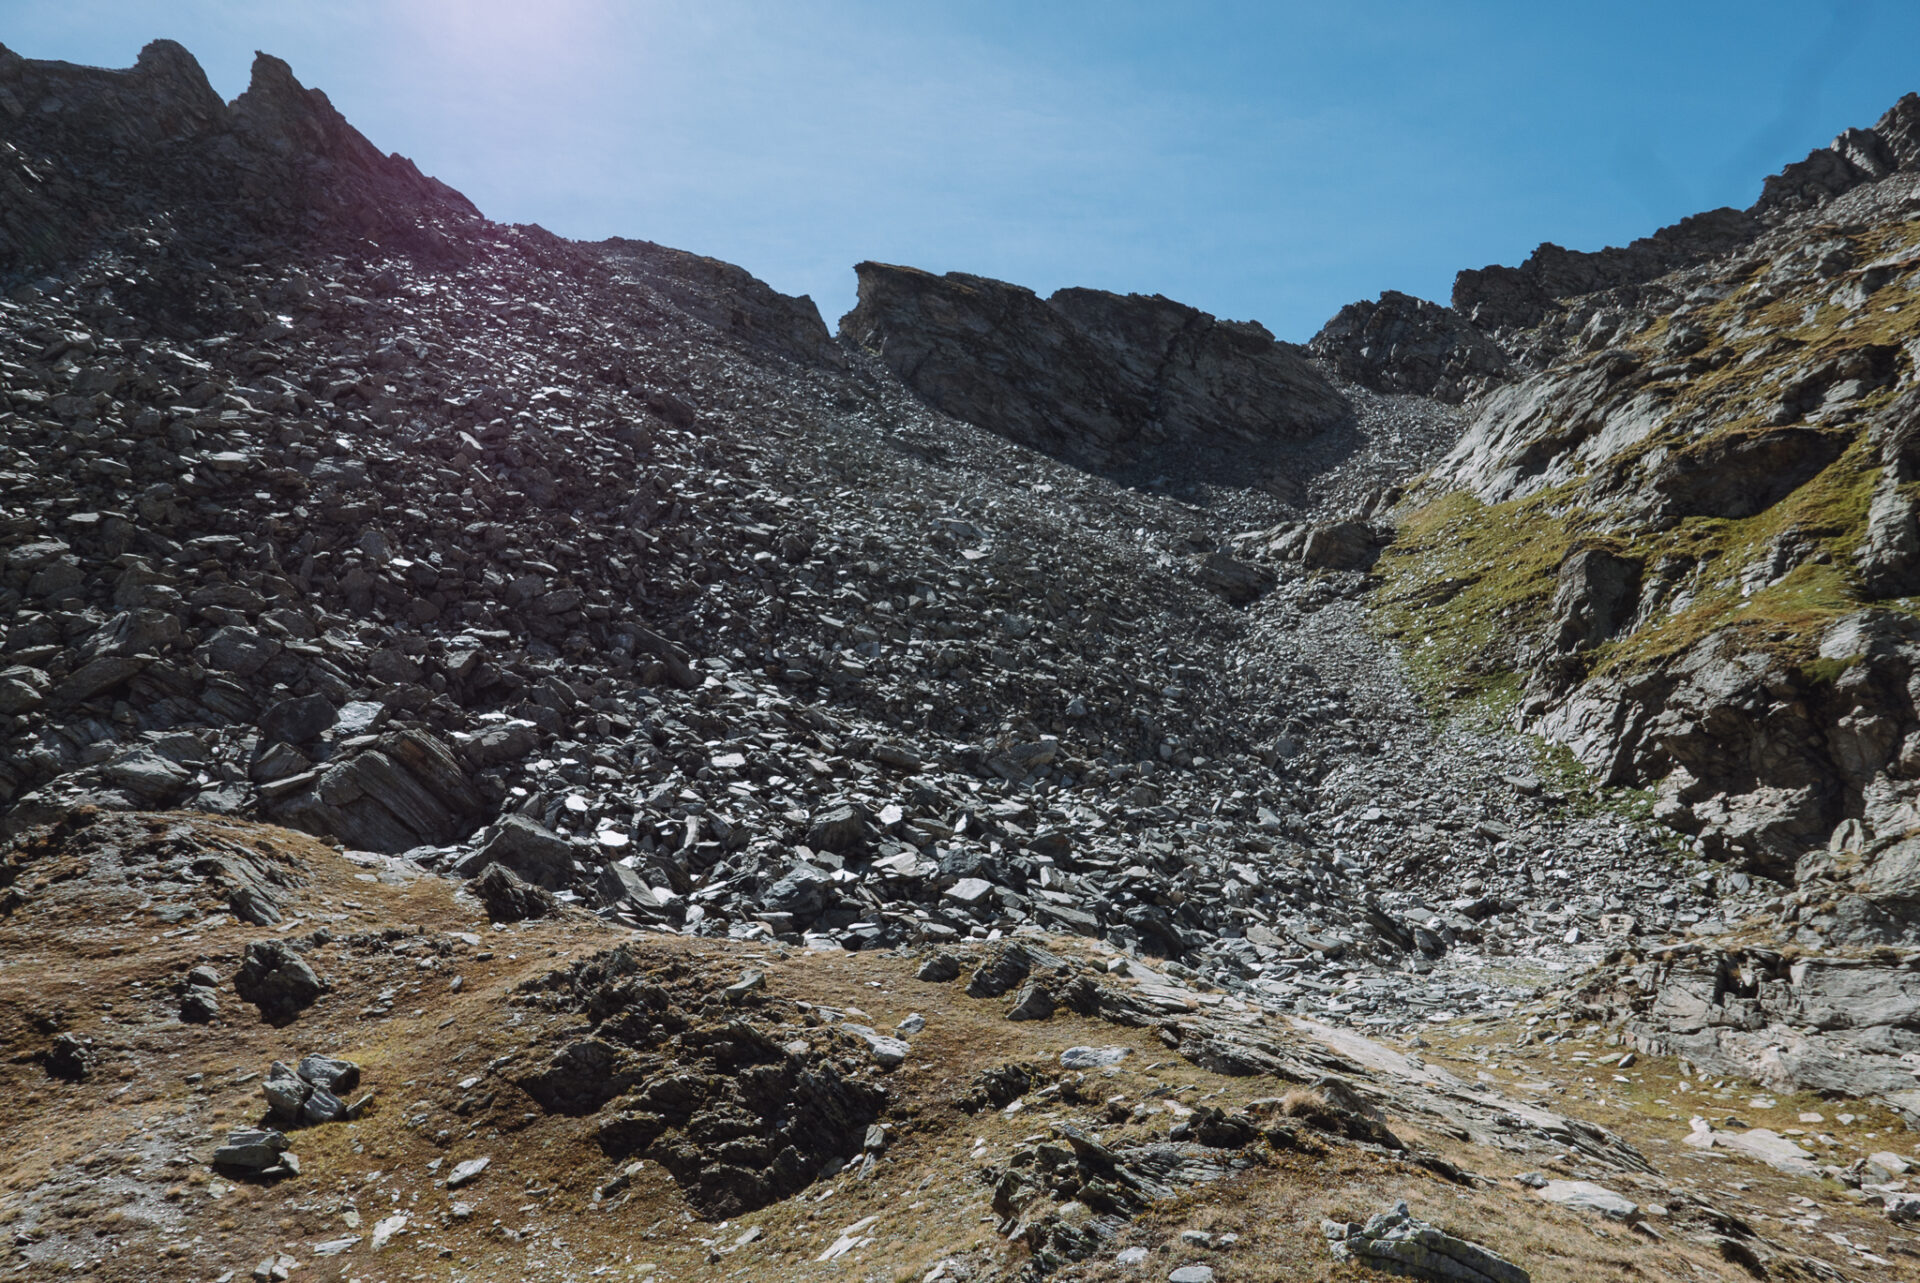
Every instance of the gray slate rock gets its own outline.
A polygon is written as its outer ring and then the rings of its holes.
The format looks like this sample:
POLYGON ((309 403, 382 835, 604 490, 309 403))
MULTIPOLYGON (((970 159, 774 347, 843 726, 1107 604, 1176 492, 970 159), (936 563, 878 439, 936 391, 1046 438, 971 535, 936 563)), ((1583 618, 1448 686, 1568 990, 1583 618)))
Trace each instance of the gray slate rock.
POLYGON ((485 1156, 457 1163, 447 1179, 446 1186, 449 1190, 460 1188, 477 1179, 491 1165, 491 1156, 485 1156))
POLYGON ((241 999, 258 1007, 263 1020, 275 1024, 286 1024, 331 988, 298 953, 280 940, 258 940, 248 945, 241 965, 234 977, 234 989, 241 999))
POLYGON ((1594 1182, 1551 1180, 1534 1192, 1541 1199, 1581 1211, 1595 1213, 1611 1220, 1630 1222, 1641 1218, 1638 1204, 1594 1182))
POLYGON ((484 805, 463 768, 439 739, 423 731, 408 730, 385 735, 341 762, 282 783, 269 801, 269 810, 279 822, 339 840, 357 848, 395 854, 423 846, 444 846, 467 836, 481 816, 484 805))
POLYGON ((875 1061, 884 1068, 892 1068, 904 1062, 911 1051, 910 1045, 902 1039, 883 1034, 867 1026, 850 1024, 843 1026, 845 1031, 861 1041, 875 1061))
POLYGON ((569 886, 573 880, 576 849, 571 841, 527 816, 510 814, 485 833, 477 847, 454 864, 455 872, 468 876, 481 873, 491 864, 501 865, 519 878, 538 887, 555 890, 569 886))
POLYGON ((925 961, 916 973, 918 979, 932 983, 947 983, 958 978, 961 970, 960 961, 949 953, 937 953, 925 961))
POLYGON ((307 744, 333 726, 337 718, 337 713, 332 703, 323 695, 318 693, 284 700, 270 706, 261 716, 259 726, 263 742, 277 741, 296 746, 307 744))
POLYGON ((1007 1015, 1007 1019, 1016 1021, 1049 1020, 1054 1014, 1056 1005, 1053 995, 1044 985, 1030 981, 1021 987, 1007 1015))
POLYGON ((525 881, 504 865, 489 862, 479 876, 467 882, 467 887, 482 903, 490 921, 508 923, 553 916, 559 913, 561 905, 551 892, 525 881))
POLYGON ((1130 1048, 1118 1046, 1092 1047, 1087 1045, 1065 1049, 1060 1055, 1059 1060, 1063 1068, 1078 1070, 1100 1068, 1118 1065, 1132 1053, 1130 1048))
POLYGON ((225 1143, 215 1150, 212 1161, 216 1167, 227 1167, 253 1171, 260 1171, 277 1165, 289 1143, 285 1135, 278 1130, 259 1128, 243 1128, 230 1131, 225 1143))
POLYGON ((1439 1283, 1531 1283, 1528 1272, 1485 1248, 1453 1236, 1432 1225, 1412 1217, 1404 1200, 1389 1211, 1374 1215, 1364 1224, 1323 1221, 1322 1227, 1335 1260, 1360 1262, 1399 1276, 1439 1283))

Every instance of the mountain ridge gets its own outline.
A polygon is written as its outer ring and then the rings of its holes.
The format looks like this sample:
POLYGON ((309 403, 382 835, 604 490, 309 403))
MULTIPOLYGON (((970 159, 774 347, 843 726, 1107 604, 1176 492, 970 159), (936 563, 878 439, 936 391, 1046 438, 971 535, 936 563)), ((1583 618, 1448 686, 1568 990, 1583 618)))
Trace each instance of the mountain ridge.
POLYGON ((180 47, 158 43, 127 73, 0 59, 0 376, 0 935, 0 1016, 21 1134, 63 1138, 58 1154, 12 1145, 5 1207, 21 1267, 143 1279, 159 1251, 261 1276, 355 1277, 418 1253, 476 1277, 813 1275, 834 1261, 930 1279, 1109 1278, 1122 1271, 1327 1278, 1412 1237, 1489 1276, 1849 1277, 1918 1250, 1888 1133, 1920 1117, 1907 951, 1914 925, 1912 646, 1889 599, 1920 565, 1912 486, 1906 171, 1779 215, 1750 249, 1555 305, 1534 329, 1500 331, 1404 295, 1349 309, 1307 350, 1159 297, 1060 291, 863 263, 863 299, 835 339, 814 307, 720 261, 623 237, 591 245, 500 223, 368 141, 264 54, 247 93, 222 105, 180 47), (1756 1226, 1722 1209, 1747 1195, 1811 1211, 1756 1226), (329 1055, 364 1066, 376 1094, 350 1103, 329 1055), (782 1112, 800 1082, 832 1128, 782 1112))

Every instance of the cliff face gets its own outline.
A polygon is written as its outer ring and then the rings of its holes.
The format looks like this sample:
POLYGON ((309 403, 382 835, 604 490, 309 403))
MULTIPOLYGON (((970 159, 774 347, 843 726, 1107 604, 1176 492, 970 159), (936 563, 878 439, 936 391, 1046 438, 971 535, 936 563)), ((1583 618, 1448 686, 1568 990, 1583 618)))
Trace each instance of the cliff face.
POLYGON ((1342 377, 1380 391, 1418 395, 1457 404, 1506 379, 1512 359, 1490 335, 1455 310, 1396 291, 1387 291, 1376 301, 1361 300, 1343 307, 1310 342, 1308 350, 1342 377))
POLYGON ((1343 309, 1314 339, 1310 348, 1350 379, 1383 391, 1416 391, 1458 404, 1504 381, 1606 347, 1682 302, 1672 291, 1672 280, 1716 262, 1780 249, 1769 232, 1802 226, 1810 214, 1847 193, 1920 169, 1920 95, 1907 94, 1870 128, 1846 130, 1831 143, 1764 180, 1761 196, 1746 210, 1724 208, 1698 213, 1623 246, 1586 253, 1544 242, 1519 266, 1494 265, 1458 272, 1447 308, 1393 292, 1343 309))
POLYGON ((1105 471, 1227 453, 1276 441, 1299 440, 1342 419, 1345 401, 1297 348, 1278 342, 1259 324, 1227 322, 1164 298, 1068 288, 1044 299, 1021 287, 955 272, 944 276, 871 262, 859 264, 859 303, 840 323, 842 338, 877 355, 887 368, 936 408, 1026 445, 1088 467, 1105 471))
MULTIPOLYGON (((1718 232, 1645 241, 1614 257, 1539 255, 1513 277, 1556 296, 1550 309, 1500 314, 1539 329, 1500 336, 1516 360, 1516 376, 1478 398, 1468 431, 1408 499, 1381 603, 1398 628, 1424 637, 1465 686, 1509 683, 1524 723, 1565 744, 1605 780, 1659 789, 1659 814, 1713 852, 1789 878, 1796 858, 1851 818, 1871 833, 1897 834, 1920 822, 1920 728, 1909 677, 1920 668, 1912 597, 1920 582, 1909 441, 1916 432, 1915 353, 1920 351, 1920 179, 1912 170, 1915 99, 1907 97, 1871 131, 1853 131, 1771 181, 1753 210, 1717 221, 1718 232), (1669 270, 1582 297, 1582 287, 1664 264, 1669 270), (1523 363, 1561 351, 1531 375, 1523 363)), ((1907 907, 1887 902, 1866 935, 1913 939, 1907 907)), ((1490 277, 1464 273, 1459 291, 1485 317, 1490 277)))

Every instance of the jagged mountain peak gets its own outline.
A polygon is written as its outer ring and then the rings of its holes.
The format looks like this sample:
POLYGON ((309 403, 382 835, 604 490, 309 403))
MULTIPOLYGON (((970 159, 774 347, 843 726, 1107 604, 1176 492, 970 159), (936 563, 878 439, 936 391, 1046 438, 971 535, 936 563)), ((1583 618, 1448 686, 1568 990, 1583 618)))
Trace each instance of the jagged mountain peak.
POLYGON ((0 276, 19 275, 80 250, 101 228, 138 223, 139 210, 130 204, 108 220, 99 211, 130 200, 133 189, 161 193, 188 225, 180 230, 230 238, 224 222, 236 218, 269 235, 297 227, 309 233, 370 237, 430 252, 450 244, 436 225, 479 218, 470 201, 396 154, 384 154, 340 115, 322 91, 301 86, 288 63, 267 53, 256 54, 248 88, 228 104, 221 101, 190 52, 164 39, 147 44, 133 68, 114 70, 22 58, 9 52, 0 59, 0 137, 33 175, 0 212, 0 276), (130 183, 129 163, 147 168, 130 183))

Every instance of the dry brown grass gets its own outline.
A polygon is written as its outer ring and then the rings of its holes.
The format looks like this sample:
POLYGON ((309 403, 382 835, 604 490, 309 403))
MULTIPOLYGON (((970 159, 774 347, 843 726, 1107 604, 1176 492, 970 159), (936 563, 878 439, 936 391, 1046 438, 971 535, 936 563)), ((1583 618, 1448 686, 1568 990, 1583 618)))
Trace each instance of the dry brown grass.
MULTIPOLYGON (((838 1178, 721 1226, 695 1221, 666 1173, 649 1162, 617 1206, 593 1197, 616 1168, 594 1144, 594 1120, 545 1115, 513 1087, 438 1142, 458 1080, 507 1055, 532 1063, 583 1021, 508 1005, 519 981, 629 937, 589 919, 534 923, 494 932, 443 880, 371 884, 322 844, 274 830, 232 825, 243 837, 281 843, 312 871, 299 902, 311 931, 318 912, 347 914, 338 933, 378 923, 479 934, 483 945, 456 958, 462 991, 449 991, 449 968, 423 973, 412 958, 322 951, 319 965, 338 989, 285 1031, 258 1024, 229 992, 225 1024, 198 1028, 171 1021, 165 980, 204 960, 230 971, 246 942, 266 932, 229 923, 176 937, 117 899, 107 912, 76 879, 50 887, 0 925, 0 1029, 15 1057, 0 1067, 0 1223, 63 1237, 94 1279, 213 1278, 232 1268, 242 1282, 262 1256, 289 1249, 302 1261, 296 1283, 366 1280, 917 1280, 939 1261, 961 1256, 985 1278, 1012 1274, 1026 1254, 994 1233, 985 1171, 1057 1121, 1090 1127, 1113 1145, 1164 1136, 1166 1115, 1114 1125, 1099 1103, 1109 1096, 1236 1108, 1273 1095, 1272 1080, 1214 1076, 1169 1053, 1154 1033, 1065 1014, 1049 1022, 1008 1023, 999 1003, 914 979, 916 960, 881 954, 795 953, 673 937, 638 937, 644 955, 694 966, 717 988, 748 967, 766 971, 771 996, 862 1010, 881 1029, 918 1010, 929 1021, 910 1062, 888 1078, 892 1140, 872 1179, 838 1178), (315 1048, 357 1059, 377 1100, 362 1120, 297 1133, 304 1175, 270 1187, 233 1182, 203 1166, 214 1137, 261 1114, 257 1082, 234 1083, 234 1075, 315 1048), (1010 1061, 1054 1063, 1062 1048, 1086 1043, 1127 1045, 1134 1052, 1110 1077, 1091 1076, 1085 1105, 1030 1100, 1016 1111, 963 1115, 953 1104, 979 1070, 1010 1061), (103 1071, 78 1086, 54 1082, 25 1057, 46 1044, 33 1019, 57 1007, 104 1048, 103 1071), (313 1258, 313 1242, 357 1232, 399 1208, 414 1220, 378 1258, 364 1242, 342 1257, 313 1258), (478 1183, 449 1196, 429 1168, 486 1153, 495 1163, 478 1183), (814 1260, 842 1229, 873 1215, 872 1242, 832 1265, 814 1260), (377 992, 398 988, 402 997, 385 1020, 360 1016, 377 992), (430 1126, 407 1125, 420 1100, 436 1102, 430 1126), (474 1206, 470 1220, 444 1219, 456 1200, 474 1206)), ((1126 1229, 1122 1243, 1151 1250, 1144 1267, 1121 1268, 1105 1257, 1066 1268, 1060 1279, 1155 1281, 1176 1265, 1204 1259, 1223 1283, 1364 1277, 1333 1265, 1319 1228, 1322 1218, 1361 1219, 1405 1198, 1415 1212, 1523 1263, 1541 1283, 1747 1277, 1697 1244, 1647 1239, 1546 1205, 1511 1180, 1510 1159, 1395 1114, 1388 1120, 1399 1136, 1487 1179, 1464 1190, 1403 1159, 1323 1138, 1292 1152, 1276 1152, 1236 1179, 1154 1207, 1126 1229), (1188 1228, 1242 1236, 1231 1251, 1211 1252, 1181 1244, 1188 1228)), ((1319 1092, 1295 1089, 1279 1109, 1306 1122, 1331 1109, 1319 1092)), ((1829 1221, 1867 1242, 1868 1217, 1829 1221)), ((1847 1268, 1848 1253, 1828 1243, 1823 1254, 1847 1268)), ((1659 1192, 1625 1187, 1631 1197, 1652 1203, 1659 1192)), ((51 1276, 52 1261, 13 1276, 51 1276)))

